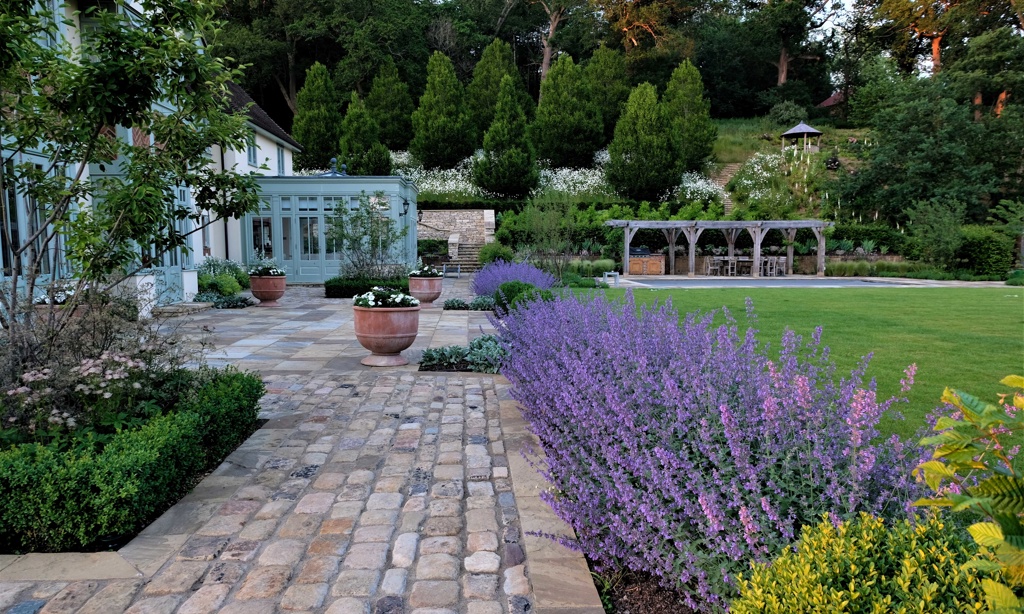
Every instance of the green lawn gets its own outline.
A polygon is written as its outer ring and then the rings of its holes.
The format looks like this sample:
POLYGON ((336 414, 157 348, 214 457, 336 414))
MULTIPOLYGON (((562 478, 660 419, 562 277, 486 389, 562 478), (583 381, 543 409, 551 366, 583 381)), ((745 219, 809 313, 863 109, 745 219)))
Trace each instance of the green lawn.
MULTIPOLYGON (((997 393, 1007 391, 997 382, 1009 373, 1024 374, 1024 288, 998 288, 744 289, 634 290, 638 304, 670 299, 681 313, 728 307, 743 326, 745 298, 753 298, 761 341, 776 345, 787 327, 808 338, 816 325, 824 327, 823 342, 830 347, 837 367, 848 372, 866 353, 875 352, 867 376, 877 378, 880 396, 897 392, 904 367, 915 362, 918 368, 915 386, 909 394, 910 405, 899 405, 907 421, 885 420, 882 429, 910 437, 922 423, 922 417, 936 406, 945 385, 967 391, 993 401, 997 393)), ((607 290, 609 297, 622 297, 623 289, 607 290)))

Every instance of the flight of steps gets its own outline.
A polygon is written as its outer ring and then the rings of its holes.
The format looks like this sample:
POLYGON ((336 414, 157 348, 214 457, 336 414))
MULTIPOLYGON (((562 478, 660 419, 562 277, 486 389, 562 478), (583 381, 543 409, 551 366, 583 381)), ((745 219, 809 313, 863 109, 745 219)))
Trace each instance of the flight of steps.
MULTIPOLYGON (((722 166, 720 170, 711 178, 724 189, 727 184, 743 165, 743 163, 730 163, 722 166)), ((730 194, 726 190, 724 200, 725 214, 728 215, 732 212, 733 204, 730 194)))
POLYGON ((449 264, 459 264, 461 273, 471 273, 479 270, 481 266, 479 263, 479 253, 484 244, 480 243, 461 243, 458 249, 458 257, 450 259, 449 264))

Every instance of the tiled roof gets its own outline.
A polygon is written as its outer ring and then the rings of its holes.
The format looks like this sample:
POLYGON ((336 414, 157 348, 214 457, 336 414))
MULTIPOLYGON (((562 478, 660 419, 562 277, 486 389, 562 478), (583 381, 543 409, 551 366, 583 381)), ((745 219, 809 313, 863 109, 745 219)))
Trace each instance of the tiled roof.
POLYGON ((260 106, 256 104, 248 93, 238 85, 233 82, 228 82, 230 97, 229 103, 233 111, 239 111, 246 110, 252 124, 288 143, 300 151, 302 146, 296 141, 267 114, 260 106))

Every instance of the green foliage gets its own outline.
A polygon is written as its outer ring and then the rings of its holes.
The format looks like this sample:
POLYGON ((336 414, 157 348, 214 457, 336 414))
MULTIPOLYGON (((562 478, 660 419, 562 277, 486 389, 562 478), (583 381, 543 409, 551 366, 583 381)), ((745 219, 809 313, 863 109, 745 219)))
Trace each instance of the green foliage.
POLYGON ((987 517, 989 521, 976 523, 969 527, 969 532, 976 542, 991 553, 991 559, 972 562, 969 566, 984 572, 998 573, 997 578, 983 582, 990 608, 1010 612, 1023 611, 1015 592, 1024 589, 1024 528, 1020 521, 1024 505, 1024 477, 1008 451, 1024 426, 1024 377, 1012 375, 1001 380, 1001 385, 1014 389, 1013 396, 1002 394, 998 405, 987 403, 965 392, 946 388, 942 396, 943 403, 955 413, 940 417, 934 425, 936 435, 922 439, 920 445, 934 449, 930 459, 914 470, 937 493, 935 498, 918 500, 915 505, 950 507, 954 512, 971 511, 987 517))
POLYGON ((802 122, 807 120, 808 116, 807 109, 791 101, 787 100, 774 105, 770 110, 769 115, 770 121, 778 126, 785 127, 786 129, 791 128, 802 122))
POLYGON ((863 514, 836 526, 827 518, 815 526, 805 526, 795 549, 786 549, 770 563, 754 563, 752 571, 739 580, 740 596, 731 603, 730 611, 739 614, 788 614, 798 612, 888 612, 979 613, 987 611, 984 605, 983 579, 990 574, 963 567, 972 561, 979 562, 975 548, 942 520, 932 517, 911 522, 903 519, 888 528, 882 519, 863 514))
POLYGON ((666 120, 671 123, 671 135, 676 141, 675 146, 678 157, 678 172, 693 171, 701 169, 705 161, 711 156, 717 136, 717 129, 710 117, 710 103, 705 97, 701 74, 689 60, 685 60, 673 72, 664 94, 662 104, 666 120))
POLYGON ((514 261, 515 253, 511 248, 496 242, 492 242, 483 246, 480 250, 479 255, 479 263, 485 264, 499 260, 503 260, 509 262, 514 261))
MULTIPOLYGON (((207 275, 214 277, 223 273, 228 273, 234 277, 242 289, 248 289, 250 285, 249 275, 245 268, 240 264, 231 260, 223 259, 212 257, 207 257, 197 268, 200 277, 207 275)), ((202 283, 200 283, 200 289, 202 289, 202 283)))
POLYGON ((530 139, 536 148, 538 157, 548 161, 554 167, 588 168, 594 165, 594 154, 602 145, 604 127, 600 110, 590 93, 581 70, 568 55, 561 55, 554 63, 541 86, 541 94, 535 121, 530 127, 530 139))
MULTIPOLYGON (((208 289, 210 291, 215 292, 221 296, 231 296, 241 292, 241 287, 233 275, 227 273, 222 273, 211 279, 208 289)), ((201 285, 200 289, 203 289, 201 285)))
POLYGON ((503 77, 507 75, 512 79, 512 100, 521 107, 525 118, 533 115, 533 102, 523 87, 520 76, 515 64, 512 48, 507 42, 497 38, 484 48, 480 58, 473 70, 473 77, 466 89, 466 99, 468 111, 477 134, 482 139, 494 121, 499 100, 503 77))
POLYGON ((448 244, 447 240, 441 239, 417 239, 417 250, 418 256, 437 256, 446 255, 448 251, 448 244))
POLYGON ((483 157, 474 161, 473 176, 476 184, 487 193, 513 198, 523 198, 536 187, 539 177, 533 148, 526 135, 526 117, 516 96, 514 76, 506 74, 502 77, 494 118, 484 137, 483 157))
POLYGON ((478 296, 473 298, 468 305, 469 310, 478 311, 493 311, 495 307, 495 302, 492 296, 478 296))
POLYGON ((395 249, 408 230, 404 227, 399 229, 394 218, 379 207, 387 207, 387 197, 379 191, 372 199, 364 191, 359 198, 359 205, 354 211, 346 207, 337 208, 328 220, 327 239, 333 242, 342 254, 341 274, 350 278, 385 278, 398 277, 405 272, 406 264, 396 262, 395 249))
POLYGON ((602 275, 603 273, 616 270, 616 266, 614 261, 610 259, 601 259, 593 261, 583 260, 573 260, 568 264, 567 269, 570 272, 585 277, 593 277, 602 275))
POLYGON ((1013 262, 1013 240, 1003 234, 988 227, 974 225, 967 225, 961 228, 962 241, 955 254, 955 259, 960 267, 964 268, 977 275, 1004 275, 1011 269, 1013 262))
POLYGON ((885 224, 848 224, 838 223, 834 228, 831 238, 838 240, 850 240, 857 244, 862 244, 867 241, 872 241, 876 247, 887 247, 890 253, 898 255, 906 255, 908 250, 908 236, 885 224))
POLYGON ((0 486, 6 494, 0 501, 0 552, 59 551, 82 548, 105 536, 119 536, 136 531, 188 491, 197 475, 217 464, 254 430, 258 403, 264 387, 258 376, 225 371, 199 390, 195 398, 184 402, 170 414, 156 417, 138 429, 121 431, 101 447, 92 435, 84 432, 74 446, 63 450, 56 444, 25 444, 0 452, 0 486))
POLYGON ((466 108, 463 88, 456 75, 450 59, 440 52, 434 52, 427 66, 427 84, 426 89, 412 118, 414 136, 409 146, 410 151, 423 165, 424 169, 453 168, 473 152, 476 139, 472 120, 466 108))
POLYGON ((911 224, 911 233, 920 245, 923 258, 926 262, 942 267, 947 267, 952 264, 954 256, 959 248, 962 241, 961 226, 965 208, 962 203, 954 201, 918 201, 906 212, 911 224))
POLYGON ((516 299, 523 295, 531 294, 537 290, 536 286, 525 282, 515 281, 509 281, 501 284, 493 296, 495 303, 495 311, 501 313, 508 312, 512 307, 516 299))
POLYGON ((678 183, 678 142, 669 131, 671 124, 666 116, 664 107, 658 103, 657 92, 653 85, 645 83, 638 86, 632 91, 615 129, 615 135, 609 147, 609 161, 606 166, 607 179, 619 194, 637 200, 658 201, 678 183))
MULTIPOLYGON (((542 290, 533 288, 516 296, 509 304, 505 311, 511 311, 530 303, 537 301, 553 301, 555 296, 551 290, 542 290)), ((495 311, 499 311, 496 305, 495 311)))
POLYGON ((411 117, 414 109, 408 86, 401 80, 393 60, 388 56, 373 80, 371 88, 365 99, 366 110, 380 128, 380 141, 390 150, 398 151, 407 149, 412 133, 411 117))
POLYGON ((338 276, 325 281, 325 298, 351 298, 359 294, 363 294, 372 290, 374 286, 396 288, 408 294, 408 278, 351 278, 338 276))
POLYGON ((592 99, 599 108, 603 123, 604 143, 610 142, 614 135, 615 126, 630 93, 625 54, 602 44, 593 54, 584 66, 584 76, 592 99))
POLYGON ((419 367, 421 371, 438 370, 458 370, 465 365, 467 351, 465 347, 456 345, 450 345, 437 348, 429 348, 424 350, 422 354, 419 367))
POLYGON ((471 340, 466 355, 466 360, 469 364, 471 371, 494 374, 499 373, 502 362, 508 354, 507 350, 501 345, 499 336, 493 335, 482 335, 471 340))
POLYGON ((243 309, 256 304, 250 297, 239 295, 231 295, 229 296, 218 296, 212 301, 215 309, 243 309))
POLYGON ((330 160, 337 156, 339 132, 342 116, 338 109, 338 97, 327 68, 317 61, 307 71, 304 85, 297 94, 296 111, 292 128, 292 136, 302 145, 302 149, 294 155, 294 166, 298 169, 330 169, 330 160))
POLYGON ((339 164, 346 164, 348 175, 369 175, 386 176, 391 174, 391 159, 389 150, 380 142, 379 127, 356 92, 352 92, 347 112, 341 126, 341 135, 339 145, 339 164))
POLYGON ((462 299, 458 298, 453 298, 451 299, 447 299, 443 304, 443 309, 448 310, 469 310, 469 304, 462 299))
POLYGON ((1006 285, 1011 286, 1018 286, 1016 287, 1024 286, 1024 276, 1019 276, 1017 277, 1012 277, 1006 280, 1006 285))

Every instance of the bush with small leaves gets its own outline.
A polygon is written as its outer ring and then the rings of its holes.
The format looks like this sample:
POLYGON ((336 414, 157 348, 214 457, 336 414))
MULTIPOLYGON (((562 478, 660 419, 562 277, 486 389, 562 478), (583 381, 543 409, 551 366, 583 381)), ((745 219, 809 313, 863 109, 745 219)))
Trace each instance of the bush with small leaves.
POLYGON ((462 299, 458 298, 447 299, 443 304, 443 310, 469 310, 470 308, 469 304, 462 299))
POLYGON ((493 311, 495 307, 495 301, 493 297, 489 296, 477 296, 469 303, 468 308, 475 311, 493 311))
POLYGON ((501 345, 500 338, 495 335, 484 335, 474 339, 470 342, 466 358, 471 371, 476 372, 497 374, 499 371, 502 363, 508 354, 507 350, 501 345))
POLYGON ((420 371, 439 370, 456 370, 465 365, 467 348, 456 345, 451 345, 438 348, 429 348, 423 351, 420 363, 420 371))
POLYGON ((783 101, 773 106, 769 112, 769 119, 775 124, 781 126, 792 127, 804 121, 808 118, 807 110, 803 107, 791 101, 783 101))
POLYGON ((502 260, 508 262, 513 262, 516 253, 509 247, 497 242, 493 242, 484 245, 480 250, 478 259, 481 264, 488 264, 497 260, 502 260))

